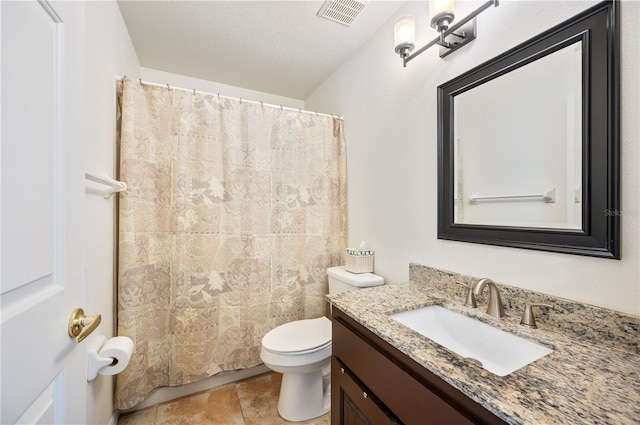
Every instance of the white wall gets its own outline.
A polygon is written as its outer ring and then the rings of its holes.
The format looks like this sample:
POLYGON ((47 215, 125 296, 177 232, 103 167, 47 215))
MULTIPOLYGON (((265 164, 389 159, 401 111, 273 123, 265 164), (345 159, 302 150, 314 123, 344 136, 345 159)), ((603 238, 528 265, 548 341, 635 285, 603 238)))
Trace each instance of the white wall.
POLYGON ((279 105, 292 108, 299 108, 304 109, 305 105, 303 100, 286 97, 239 87, 191 77, 148 68, 142 68, 142 73, 141 78, 145 81, 160 84, 168 84, 171 86, 186 89, 196 89, 196 90, 224 96, 240 98, 258 102, 262 101, 266 104, 279 105))
MULTIPOLYGON (((115 1, 85 2, 86 18, 85 36, 86 50, 86 172, 115 176, 116 166, 116 76, 139 77, 140 65, 117 5, 115 1)), ((86 197, 86 220, 85 243, 87 248, 85 262, 86 266, 87 306, 82 306, 87 314, 102 314, 102 322, 95 332, 82 343, 88 346, 97 335, 105 335, 108 339, 115 334, 115 285, 115 196, 108 200, 99 195, 88 193, 86 197)), ((106 424, 115 420, 113 402, 114 378, 110 376, 100 376, 87 384, 88 398, 88 424, 106 424)))
MULTIPOLYGON (((622 261, 441 240, 437 240, 437 110, 436 87, 481 63, 528 39, 591 6, 593 2, 503 0, 499 7, 489 9, 478 18, 478 39, 442 60, 434 47, 403 67, 400 60, 393 52, 392 19, 355 55, 322 84, 305 102, 309 109, 339 111, 345 118, 348 162, 348 216, 350 245, 355 245, 363 238, 376 253, 376 272, 392 283, 408 280, 408 261, 473 275, 490 277, 499 282, 634 314, 640 314, 640 230, 639 225, 640 169, 639 90, 640 2, 624 0, 621 5, 622 98, 621 102, 622 204, 622 261)), ((410 13, 417 17, 418 47, 435 37, 427 22, 426 2, 407 2, 397 14, 410 13)))

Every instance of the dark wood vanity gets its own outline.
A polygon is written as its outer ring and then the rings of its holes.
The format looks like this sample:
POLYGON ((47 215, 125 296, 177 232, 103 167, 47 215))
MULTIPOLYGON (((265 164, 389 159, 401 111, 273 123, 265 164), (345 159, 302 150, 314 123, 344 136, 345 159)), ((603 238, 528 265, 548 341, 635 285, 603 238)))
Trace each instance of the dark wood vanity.
MULTIPOLYGON (((331 420, 333 425, 386 424, 400 423, 410 425, 500 424, 523 425, 554 424, 572 425, 601 424, 637 425, 640 414, 640 353, 637 341, 640 318, 622 313, 498 283, 504 301, 505 317, 500 319, 490 317, 482 310, 464 306, 464 289, 455 281, 470 281, 478 278, 416 264, 409 264, 409 282, 328 295, 333 321, 333 337, 331 420), (430 305, 438 305, 552 349, 552 353, 504 376, 499 376, 432 341, 393 318, 393 314, 417 309, 430 305), (554 305, 554 314, 540 317, 538 330, 519 326, 523 304, 533 298, 554 305)), ((487 305, 484 298, 478 304, 487 305)))
POLYGON ((506 424, 502 420, 426 369, 358 323, 334 305, 332 310, 333 326, 333 349, 331 379, 332 385, 332 400, 331 425, 387 424, 430 425, 506 424))

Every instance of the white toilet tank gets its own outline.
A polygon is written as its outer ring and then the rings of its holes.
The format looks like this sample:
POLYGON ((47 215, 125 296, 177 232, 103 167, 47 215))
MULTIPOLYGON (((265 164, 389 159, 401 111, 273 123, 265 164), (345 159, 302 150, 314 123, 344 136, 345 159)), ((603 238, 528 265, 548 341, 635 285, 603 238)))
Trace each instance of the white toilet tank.
POLYGON ((338 266, 327 269, 329 288, 329 293, 334 294, 366 287, 378 286, 384 284, 384 279, 380 276, 370 273, 352 273, 345 270, 344 266, 338 266))

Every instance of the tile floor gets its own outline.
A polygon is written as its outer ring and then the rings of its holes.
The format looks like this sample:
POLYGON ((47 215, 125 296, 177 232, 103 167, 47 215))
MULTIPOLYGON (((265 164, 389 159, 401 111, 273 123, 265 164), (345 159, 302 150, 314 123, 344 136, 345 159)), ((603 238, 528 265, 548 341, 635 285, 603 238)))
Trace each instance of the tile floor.
MULTIPOLYGON (((129 413, 123 414, 119 417, 118 425, 275 425, 294 424, 283 419, 277 414, 277 404, 281 378, 281 374, 270 372, 213 389, 212 389, 129 413)), ((321 417, 304 422, 296 422, 295 424, 314 425, 330 425, 330 413, 321 417)))

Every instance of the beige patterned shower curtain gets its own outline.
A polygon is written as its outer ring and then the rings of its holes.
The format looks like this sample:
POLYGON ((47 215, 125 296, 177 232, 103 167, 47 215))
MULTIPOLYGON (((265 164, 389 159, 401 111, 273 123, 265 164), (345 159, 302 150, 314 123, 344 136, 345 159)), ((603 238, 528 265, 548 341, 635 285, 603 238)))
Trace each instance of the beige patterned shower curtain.
POLYGON ((190 383, 223 371, 258 366, 262 336, 275 326, 293 320, 318 317, 324 313, 323 295, 327 292, 326 268, 340 264, 346 236, 346 160, 342 121, 330 117, 277 108, 220 97, 150 85, 125 78, 120 99, 121 110, 120 177, 129 186, 119 200, 118 334, 133 338, 136 347, 129 366, 116 379, 116 406, 121 409, 130 408, 144 399, 153 388, 190 383))

